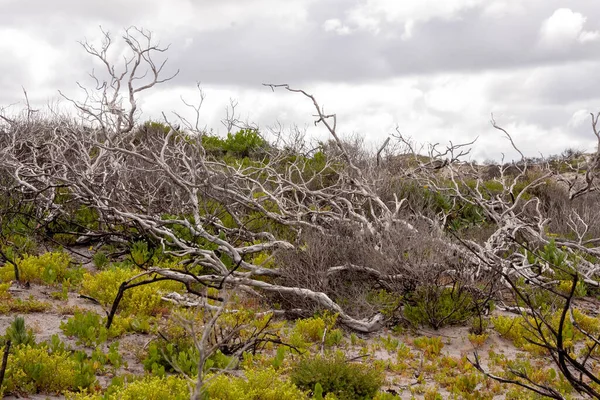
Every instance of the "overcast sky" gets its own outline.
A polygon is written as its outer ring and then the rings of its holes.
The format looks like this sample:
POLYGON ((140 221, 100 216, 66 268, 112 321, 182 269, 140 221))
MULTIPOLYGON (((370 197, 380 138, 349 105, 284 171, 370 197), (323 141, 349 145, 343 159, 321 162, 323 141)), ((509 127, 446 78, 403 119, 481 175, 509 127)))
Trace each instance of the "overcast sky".
POLYGON ((199 80, 207 96, 202 111, 203 124, 222 134, 224 129, 220 122, 230 98, 238 100, 241 116, 265 128, 278 121, 287 126, 308 126, 310 135, 323 138, 323 129, 311 127, 311 106, 304 97, 281 91, 273 93, 261 83, 286 83, 313 93, 329 112, 337 114, 340 133, 363 135, 369 143, 380 143, 396 129, 418 141, 447 143, 478 139, 472 156, 477 159, 499 158, 504 151, 510 159, 514 155, 505 139, 489 125, 490 114, 514 136, 515 141, 527 155, 556 154, 569 147, 591 150, 594 143, 588 112, 600 111, 600 2, 591 0, 170 0, 41 1, 21 0, 0 0, 0 104, 6 105, 22 99, 22 85, 33 101, 42 104, 56 98, 58 88, 69 95, 78 96, 76 81, 86 82, 87 72, 95 65, 77 42, 86 38, 91 41, 100 39, 100 25, 117 37, 131 24, 151 30, 162 45, 171 44, 166 72, 181 71, 175 79, 144 95, 140 102, 145 117, 157 117, 160 111, 182 110, 180 96, 193 100, 195 85, 199 80))

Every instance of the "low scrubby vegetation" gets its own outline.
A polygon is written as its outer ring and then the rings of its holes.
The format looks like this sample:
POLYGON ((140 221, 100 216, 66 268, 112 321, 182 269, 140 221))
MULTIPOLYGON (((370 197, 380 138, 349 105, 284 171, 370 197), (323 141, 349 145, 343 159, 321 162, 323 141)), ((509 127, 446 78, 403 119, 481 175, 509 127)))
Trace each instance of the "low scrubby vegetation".
MULTIPOLYGON (((336 130, 335 115, 325 115, 314 96, 286 85, 269 85, 307 98, 315 107, 318 122, 328 130, 331 139, 309 148, 301 139, 268 141, 258 130, 230 117, 226 138, 214 135, 187 121, 138 121, 137 100, 141 93, 164 81, 161 67, 145 54, 161 50, 133 38, 152 39, 148 32, 131 28, 124 34, 132 59, 122 75, 109 67, 104 85, 82 102, 67 98, 79 110, 79 120, 59 113, 0 113, 0 313, 6 326, 0 345, 5 356, 0 389, 4 395, 58 394, 71 399, 342 399, 444 398, 493 399, 600 397, 599 353, 600 323, 596 313, 599 292, 600 238, 599 194, 600 150, 590 155, 570 152, 554 158, 485 165, 462 161, 469 151, 467 145, 451 145, 443 151, 432 145, 417 153, 414 144, 402 136, 394 137, 397 147, 369 155, 358 143, 345 141, 336 130), (56 332, 49 336, 35 318, 52 315, 57 319, 56 332), (141 86, 139 62, 149 69, 141 86)), ((86 45, 86 50, 107 65, 111 41, 106 40, 101 51, 86 45)), ((592 130, 600 142, 597 114, 592 116, 592 130)), ((493 122, 493 127, 510 138, 509 133, 493 122)))

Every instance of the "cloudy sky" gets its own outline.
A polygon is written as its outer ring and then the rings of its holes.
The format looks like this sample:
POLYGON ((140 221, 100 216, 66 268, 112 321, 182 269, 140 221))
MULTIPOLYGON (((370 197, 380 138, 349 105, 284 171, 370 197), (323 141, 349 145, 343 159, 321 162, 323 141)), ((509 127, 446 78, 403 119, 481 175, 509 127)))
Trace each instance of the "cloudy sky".
POLYGON ((499 158, 504 151, 510 159, 513 155, 506 140, 489 125, 490 115, 513 134, 515 141, 527 155, 555 154, 568 147, 591 150, 594 143, 589 120, 589 111, 600 111, 600 2, 588 0, 166 0, 46 1, 0 0, 0 104, 6 105, 21 100, 24 86, 33 102, 43 104, 56 98, 58 89, 72 96, 78 96, 76 81, 85 83, 88 70, 96 66, 77 41, 100 39, 100 25, 117 39, 125 27, 134 25, 151 30, 162 45, 171 44, 166 72, 181 71, 175 79, 145 94, 140 101, 145 117, 157 117, 161 111, 183 111, 179 96, 193 100, 196 82, 200 82, 207 96, 202 111, 203 124, 222 134, 225 130, 220 122, 230 98, 236 100, 242 118, 255 122, 264 129, 278 122, 286 126, 308 127, 310 136, 324 137, 323 129, 311 127, 311 106, 304 97, 281 91, 273 93, 261 83, 285 83, 312 92, 328 111, 338 115, 340 133, 364 135, 368 143, 380 143, 396 129, 418 141, 447 143, 478 139, 472 156, 477 159, 499 158))

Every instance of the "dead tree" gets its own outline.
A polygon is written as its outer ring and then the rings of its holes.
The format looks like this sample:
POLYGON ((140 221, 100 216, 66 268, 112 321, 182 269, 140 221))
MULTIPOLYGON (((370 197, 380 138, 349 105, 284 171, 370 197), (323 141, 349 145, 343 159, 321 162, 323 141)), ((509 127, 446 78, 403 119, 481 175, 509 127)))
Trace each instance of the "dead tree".
MULTIPOLYGON (((497 172, 492 180, 485 180, 484 169, 474 164, 459 163, 453 159, 451 146, 447 152, 438 152, 435 146, 430 146, 428 154, 420 155, 413 151, 412 144, 402 136, 397 137, 409 148, 414 160, 410 173, 426 187, 447 197, 454 204, 468 204, 477 208, 490 228, 489 235, 479 240, 466 239, 461 232, 449 232, 481 262, 476 272, 497 271, 518 306, 506 308, 523 313, 527 340, 545 351, 561 373, 577 392, 593 398, 599 398, 596 357, 599 340, 597 333, 587 331, 577 318, 574 308, 576 290, 582 283, 593 289, 600 286, 600 265, 597 261, 600 256, 600 240, 594 234, 595 216, 571 207, 567 214, 568 235, 559 235, 549 231, 548 227, 551 220, 538 193, 542 189, 558 192, 565 191, 571 200, 592 194, 596 189, 594 167, 585 171, 586 185, 574 190, 574 178, 562 176, 546 162, 533 163, 521 153, 509 133, 492 120, 493 127, 502 132, 516 151, 521 155, 521 161, 497 165, 497 172), (553 300, 548 309, 541 308, 535 299, 534 292, 548 294, 553 300), (586 341, 584 348, 574 352, 568 331, 574 332, 586 341), (433 173, 431 167, 434 162, 447 155, 445 171, 433 173), (570 284, 567 292, 558 288, 559 281, 566 280, 570 284), (566 181, 571 182, 565 186, 560 186, 566 181), (554 315, 558 313, 558 323, 554 315)), ((538 384, 521 371, 510 371, 510 377, 495 375, 485 370, 475 353, 473 364, 487 376, 500 382, 518 385, 545 396, 557 399, 565 398, 554 388, 538 384)), ((597 117, 592 116, 593 133, 598 136, 596 127, 597 117)), ((447 213, 439 215, 439 219, 444 225, 448 217, 447 213)), ((593 166, 597 153, 588 165, 593 166)))

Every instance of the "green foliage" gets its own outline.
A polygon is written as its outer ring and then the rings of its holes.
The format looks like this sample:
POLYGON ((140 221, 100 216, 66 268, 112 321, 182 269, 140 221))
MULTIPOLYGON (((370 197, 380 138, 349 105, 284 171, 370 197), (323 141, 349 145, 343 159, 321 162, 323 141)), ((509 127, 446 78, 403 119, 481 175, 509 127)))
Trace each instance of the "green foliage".
POLYGON ((13 346, 25 345, 26 346, 35 346, 35 335, 32 329, 26 329, 25 321, 23 317, 17 316, 6 330, 5 339, 11 341, 13 346))
MULTIPOLYGON (((489 325, 489 318, 485 318, 481 315, 477 315, 479 316, 474 316, 470 321, 470 327, 469 332, 473 334, 480 335, 484 334, 487 329, 489 325)), ((490 308, 492 311, 493 307, 493 303, 490 302, 490 308)))
POLYGON ((382 343, 385 349, 389 352, 395 352, 398 347, 400 343, 399 339, 396 338, 391 336, 392 335, 387 335, 387 337, 381 337, 380 340, 382 343))
MULTIPOLYGON (((17 259, 16 263, 19 269, 21 280, 27 282, 51 285, 68 281, 72 284, 79 284, 83 277, 83 270, 80 265, 72 266, 72 259, 67 253, 61 252, 48 252, 38 256, 27 255, 22 258, 17 259)), ((5 282, 15 279, 14 270, 4 268, 0 270, 0 279, 5 282)))
MULTIPOLYGON (((509 359, 505 354, 499 354, 489 351, 489 364, 491 368, 499 368, 499 375, 505 378, 529 384, 536 384, 554 388, 566 398, 571 398, 570 394, 574 392, 573 388, 563 376, 558 374, 554 368, 548 367, 545 362, 528 357, 522 353, 517 355, 515 359, 509 359), (518 374, 525 374, 531 381, 524 381, 518 374)), ((506 392, 506 399, 520 399, 524 398, 533 399, 541 399, 542 397, 534 394, 525 390, 521 390, 514 386, 506 392)))
POLYGON ((0 314, 15 313, 23 313, 21 314, 43 312, 52 307, 50 303, 37 300, 31 294, 27 299, 13 298, 10 294, 6 293, 4 294, 0 294, 0 314))
POLYGON ((143 266, 149 262, 152 258, 153 254, 148 247, 148 243, 144 241, 135 241, 131 247, 130 251, 130 255, 131 259, 135 265, 139 266, 143 266))
POLYGON ((523 317, 512 317, 499 315, 491 318, 491 321, 495 330, 503 337, 512 341, 518 347, 522 347, 526 343, 524 333, 524 328, 523 324, 525 323, 523 317))
MULTIPOLYGON (((170 281, 160 281, 155 283, 140 286, 126 290, 119 305, 119 309, 122 316, 133 315, 155 315, 161 312, 163 308, 161 297, 161 291, 174 291, 181 290, 182 285, 178 283, 170 281)), ((82 293, 96 299, 104 306, 108 306, 112 305, 121 284, 138 274, 137 270, 126 268, 121 268, 113 266, 95 274, 86 273, 82 285, 82 293)))
POLYGON ((89 230, 98 229, 99 223, 99 214, 97 210, 83 205, 82 205, 74 212, 74 220, 75 224, 79 227, 78 232, 82 227, 89 230))
POLYGON ((444 345, 440 337, 419 337, 414 339, 413 343, 416 347, 424 352, 425 357, 429 358, 433 358, 439 356, 444 345))
POLYGON ((396 400, 400 399, 400 397, 391 393, 385 392, 378 392, 374 398, 372 399, 375 400, 396 400))
POLYGON ((77 311, 73 317, 68 319, 66 322, 61 322, 60 327, 63 332, 68 336, 78 338, 78 344, 82 344, 88 346, 97 345, 103 343, 108 339, 109 333, 104 325, 101 317, 92 311, 82 312, 77 311))
POLYGON ((77 337, 77 344, 93 347, 105 342, 110 339, 120 336, 129 331, 147 333, 147 331, 136 326, 136 322, 139 318, 143 320, 143 316, 139 317, 131 317, 127 318, 117 317, 114 319, 110 329, 105 329, 106 319, 91 311, 84 311, 76 310, 74 315, 65 322, 61 322, 60 327, 64 334, 70 337, 77 337))
POLYGON ((286 347, 284 346, 278 346, 276 354, 272 362, 272 365, 275 370, 278 370, 282 365, 285 357, 286 351, 286 347))
POLYGON ((320 383, 316 383, 313 393, 313 399, 316 400, 323 400, 323 389, 320 383))
POLYGON ((63 281, 62 285, 62 289, 59 291, 51 292, 50 294, 52 298, 59 300, 68 301, 68 295, 70 287, 70 282, 68 281, 63 281))
MULTIPOLYGON (((11 196, 15 193, 2 193, 0 196, 0 210, 1 214, 0 221, 0 248, 1 252, 0 257, 0 261, 14 261, 24 254, 30 254, 34 252, 37 246, 33 236, 37 222, 29 216, 36 214, 34 203, 24 203, 20 201, 19 195, 11 196)), ((0 187, 7 188, 13 184, 0 183, 0 187)))
POLYGON ((289 342, 296 347, 301 348, 309 347, 313 343, 320 343, 324 340, 325 346, 331 346, 339 344, 343 338, 343 334, 340 329, 334 328, 337 318, 337 314, 330 314, 326 313, 321 317, 316 317, 305 319, 301 319, 297 320, 290 336, 289 342))
POLYGON ((313 390, 318 382, 321 386, 324 394, 332 393, 340 400, 348 400, 371 399, 377 392, 384 382, 383 375, 380 371, 367 365, 348 363, 345 359, 343 355, 336 355, 332 357, 324 357, 320 356, 303 359, 294 367, 291 373, 292 382, 302 389, 309 390, 313 390))
POLYGON ((146 357, 143 361, 144 369, 158 376, 165 376, 165 372, 173 372, 180 371, 190 376, 195 376, 198 372, 198 368, 199 354, 197 349, 190 343, 181 344, 179 343, 168 343, 162 342, 153 342, 149 345, 146 357))
MULTIPOLYGON (((246 379, 224 375, 212 376, 207 377, 208 382, 206 388, 209 399, 230 400, 296 400, 307 399, 307 395, 290 381, 282 379, 271 367, 260 371, 250 370, 245 371, 246 379)), ((312 384, 310 391, 315 387, 312 384)))
MULTIPOLYGON (((536 325, 535 320, 530 316, 506 317, 508 316, 496 316, 491 318, 495 330, 506 339, 511 340, 514 346, 520 349, 540 355, 547 354, 546 349, 530 342, 541 342, 540 333, 531 327, 536 325)), ((562 332, 563 349, 572 349, 578 341, 585 339, 585 336, 574 327, 570 317, 564 321, 562 332)), ((596 335, 600 334, 600 319, 585 315, 580 310, 574 309, 573 312, 574 321, 585 330, 591 334, 596 335)), ((556 332, 561 321, 562 309, 545 315, 545 319, 549 326, 556 332)), ((541 329, 545 339, 550 344, 556 344, 556 335, 551 332, 548 326, 542 324, 541 329)))
POLYGON ((226 155, 241 158, 250 157, 258 151, 266 147, 267 143, 261 136, 257 130, 251 129, 243 129, 235 133, 228 133, 226 139, 222 139, 216 136, 208 135, 204 135, 202 139, 202 144, 207 152, 214 155, 226 155))
POLYGON ((116 382, 107 389, 107 394, 103 395, 99 393, 87 394, 83 393, 79 394, 72 393, 67 395, 67 399, 72 400, 188 400, 190 395, 186 380, 184 378, 175 376, 161 377, 148 376, 128 383, 120 382, 116 382))
POLYGON ((482 346, 486 341, 489 336, 489 334, 485 333, 480 334, 470 333, 468 335, 469 342, 470 341, 475 348, 478 348, 482 346))
MULTIPOLYGON (((459 231, 465 228, 480 226, 487 222, 486 214, 483 208, 477 205, 472 204, 427 187, 422 188, 414 185, 407 189, 412 195, 424 199, 426 203, 425 207, 437 212, 443 212, 448 215, 447 220, 447 228, 454 231, 459 231)), ((467 186, 474 186, 476 182, 467 182, 467 186)), ((449 181, 447 185, 453 185, 449 181)), ((465 187, 461 189, 467 190, 465 187)))
MULTIPOLYGON (((95 348, 91 355, 90 360, 94 366, 98 367, 99 371, 103 373, 107 370, 102 366, 109 365, 112 373, 115 373, 120 367, 128 365, 124 361, 122 356, 119 350, 119 343, 120 342, 116 341, 109 345, 107 353, 104 353, 99 346, 95 348)), ((86 354, 82 352, 84 355, 86 354)))
MULTIPOLYGON (((5 232, 5 236, 6 240, 0 241, 0 247, 3 255, 0 255, 0 260, 7 262, 15 262, 21 256, 25 254, 30 254, 34 252, 36 248, 36 242, 32 239, 30 235, 25 234, 11 233, 5 232)), ((21 228, 24 230, 29 228, 21 228)))
MULTIPOLYGON (((570 280, 560 280, 557 286, 558 291, 564 294, 569 294, 573 288, 574 280, 570 278, 570 280)), ((587 294, 587 286, 583 280, 578 280, 575 289, 574 293, 574 297, 585 297, 587 294)))
POLYGON ((16 347, 14 353, 9 356, 5 379, 5 392, 14 393, 61 393, 89 388, 95 385, 96 380, 92 368, 82 368, 82 364, 68 353, 62 351, 50 352, 46 346, 36 347, 29 345, 21 345, 16 347))
POLYGON ((457 324, 465 322, 474 315, 477 308, 483 309, 485 304, 480 304, 476 307, 476 301, 467 291, 461 290, 461 288, 452 288, 442 287, 438 285, 429 285, 420 287, 408 297, 409 302, 404 308, 404 315, 414 326, 425 325, 430 326, 436 330, 444 326, 457 324))
POLYGON ((243 129, 234 134, 228 132, 227 138, 224 142, 224 150, 240 157, 248 157, 253 152, 265 147, 266 143, 257 130, 249 129, 243 129))
POLYGON ((381 289, 382 290, 373 291, 369 292, 366 300, 371 304, 377 307, 382 314, 387 317, 392 317, 394 313, 398 308, 402 301, 402 297, 395 293, 391 293, 385 290, 381 289))
POLYGON ((102 269, 108 265, 109 261, 107 256, 105 252, 100 251, 98 251, 93 255, 92 260, 94 264, 97 269, 102 269))
MULTIPOLYGON (((148 347, 147 355, 143 361, 144 369, 158 376, 165 376, 165 372, 176 372, 183 373, 189 376, 196 376, 198 372, 199 353, 194 344, 190 341, 185 341, 179 340, 174 343, 168 343, 164 341, 156 341, 151 343, 148 347)), ((237 360, 218 351, 206 360, 204 366, 205 373, 213 368, 218 370, 230 368, 237 364, 237 360)))

